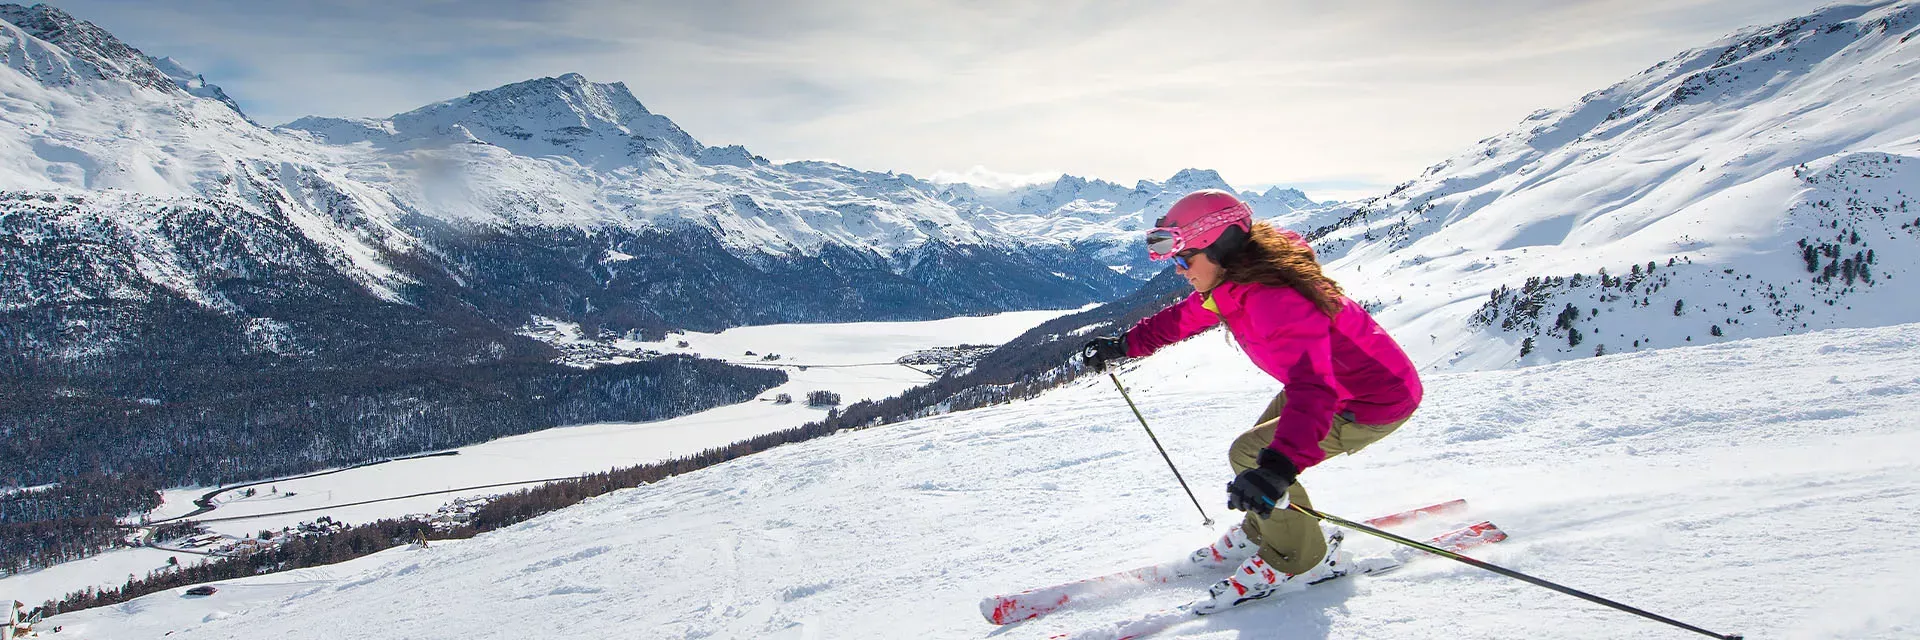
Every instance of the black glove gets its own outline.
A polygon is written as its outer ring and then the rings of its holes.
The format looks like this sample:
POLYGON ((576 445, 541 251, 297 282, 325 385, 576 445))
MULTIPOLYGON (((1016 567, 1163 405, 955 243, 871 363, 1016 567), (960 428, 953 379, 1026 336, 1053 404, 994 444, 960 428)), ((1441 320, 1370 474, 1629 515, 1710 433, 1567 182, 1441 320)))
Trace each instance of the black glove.
POLYGON ((1086 343, 1082 348, 1080 352, 1081 359, 1087 366, 1096 370, 1104 370, 1107 363, 1126 357, 1126 350, 1122 336, 1109 336, 1094 339, 1086 343))
POLYGON ((1283 454, 1267 447, 1261 451, 1258 457, 1258 466, 1241 473, 1227 485, 1229 509, 1256 513, 1265 519, 1276 508, 1288 507, 1287 492, 1295 482, 1299 471, 1297 466, 1283 454))

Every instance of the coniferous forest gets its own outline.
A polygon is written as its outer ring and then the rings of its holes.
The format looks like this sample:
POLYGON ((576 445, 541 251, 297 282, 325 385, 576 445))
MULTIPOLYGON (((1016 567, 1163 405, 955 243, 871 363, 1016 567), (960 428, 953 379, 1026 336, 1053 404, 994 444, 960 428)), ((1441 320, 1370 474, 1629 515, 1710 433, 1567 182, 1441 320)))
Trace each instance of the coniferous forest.
POLYGON ((744 400, 786 380, 782 371, 731 366, 714 361, 676 356, 584 370, 542 363, 414 371, 291 376, 247 390, 247 402, 233 402, 225 396, 161 407, 127 407, 125 403, 75 402, 38 414, 8 416, 13 427, 41 437, 0 439, 0 458, 38 461, 38 469, 10 466, 9 473, 74 471, 75 475, 46 490, 16 492, 0 500, 0 573, 9 573, 89 556, 115 546, 127 533, 115 520, 158 507, 160 487, 190 484, 209 486, 354 464, 422 451, 456 447, 558 425, 598 421, 653 421, 744 400), (51 444, 76 441, 103 443, 90 451, 51 444), (99 468, 120 470, 113 476, 90 470, 99 468))
POLYGON ((116 522, 116 516, 146 512, 161 505, 160 493, 150 479, 137 476, 120 478, 92 472, 51 487, 13 492, 0 496, 0 576, 89 556, 118 545, 128 532, 116 522))
POLYGON ((28 486, 101 471, 147 476, 166 485, 218 485, 346 465, 400 455, 456 447, 559 425, 598 421, 651 421, 745 400, 785 380, 785 373, 677 356, 582 370, 548 363, 511 362, 464 366, 339 371, 263 372, 242 389, 210 389, 177 395, 175 401, 151 404, 115 399, 72 397, 27 410, 0 408, 0 420, 17 432, 34 436, 0 439, 0 457, 25 462, 8 468, 0 482, 28 486))
POLYGON ((1115 333, 1186 295, 1185 282, 1169 269, 1129 296, 1101 306, 1046 322, 993 351, 959 375, 951 375, 881 401, 861 401, 830 413, 827 419, 670 460, 586 475, 574 480, 554 482, 500 496, 487 503, 465 526, 439 531, 418 520, 385 520, 316 535, 296 538, 261 552, 158 571, 115 589, 78 591, 44 605, 49 614, 120 603, 150 593, 185 585, 343 561, 414 541, 464 537, 514 524, 612 491, 639 486, 787 444, 814 439, 848 429, 869 428, 947 410, 960 410, 1028 398, 1091 372, 1070 362, 1081 341, 1076 336, 1115 333), (1098 330, 1078 332, 1090 325, 1098 330))

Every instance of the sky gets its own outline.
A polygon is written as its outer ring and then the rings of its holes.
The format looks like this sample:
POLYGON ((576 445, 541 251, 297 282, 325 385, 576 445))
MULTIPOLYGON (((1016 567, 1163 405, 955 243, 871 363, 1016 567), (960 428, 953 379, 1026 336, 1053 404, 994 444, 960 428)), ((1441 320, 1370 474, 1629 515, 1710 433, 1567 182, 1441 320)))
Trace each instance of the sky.
POLYGON ((1532 111, 1563 106, 1689 48, 1705 46, 1736 30, 1806 14, 1826 3, 1807 0, 1496 0, 1468 3, 1380 0, 1349 3, 1306 1, 1147 2, 1134 0, 925 2, 917 1, 387 0, 280 1, 230 0, 55 0, 52 4, 108 30, 151 56, 170 56, 221 86, 257 121, 274 126, 306 115, 383 117, 472 92, 539 77, 577 72, 596 82, 624 82, 651 111, 670 117, 706 145, 738 144, 773 160, 826 159, 858 168, 994 186, 1050 180, 1063 173, 1114 181, 1165 180, 1184 167, 1215 169, 1237 188, 1298 187, 1319 200, 1373 196, 1482 139, 1506 131, 1532 111))

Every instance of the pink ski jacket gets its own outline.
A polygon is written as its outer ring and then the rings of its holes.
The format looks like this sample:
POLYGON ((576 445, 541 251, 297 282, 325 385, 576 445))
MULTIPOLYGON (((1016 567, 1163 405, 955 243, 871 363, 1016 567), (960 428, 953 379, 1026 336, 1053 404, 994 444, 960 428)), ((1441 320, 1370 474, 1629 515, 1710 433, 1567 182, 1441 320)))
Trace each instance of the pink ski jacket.
POLYGON ((1128 356, 1143 357, 1223 322, 1254 363, 1283 384, 1287 398, 1270 447, 1286 455, 1303 470, 1322 461, 1327 456, 1318 444, 1329 432, 1335 415, 1347 411, 1358 424, 1390 424, 1412 415, 1424 392, 1414 365, 1395 341, 1355 301, 1342 297, 1343 309, 1332 319, 1317 309, 1306 297, 1288 287, 1224 282, 1207 294, 1197 292, 1136 324, 1124 337, 1128 356))

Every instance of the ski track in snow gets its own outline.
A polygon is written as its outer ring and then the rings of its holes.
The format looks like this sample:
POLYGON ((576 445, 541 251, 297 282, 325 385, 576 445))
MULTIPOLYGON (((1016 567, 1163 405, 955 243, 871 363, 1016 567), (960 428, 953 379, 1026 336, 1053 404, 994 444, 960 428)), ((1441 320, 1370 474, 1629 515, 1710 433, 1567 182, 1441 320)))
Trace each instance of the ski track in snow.
MULTIPOLYGON (((216 596, 189 599, 174 591, 56 618, 70 638, 332 638, 341 619, 383 637, 470 639, 540 636, 587 638, 1038 638, 1181 602, 1204 590, 1206 579, 1143 591, 1136 597, 998 629, 980 619, 979 598, 1172 558, 1213 539, 1108 381, 1102 375, 1027 401, 827 437, 610 495, 508 529, 423 550, 395 549, 342 566, 224 583, 216 596)), ((1320 509, 1357 518, 1462 496, 1514 537, 1475 556, 1711 629, 1756 638, 1902 638, 1920 633, 1920 605, 1903 595, 1920 586, 1908 568, 1919 561, 1920 419, 1906 409, 1920 390, 1920 326, 1904 324, 1594 358, 1518 370, 1429 376, 1427 405, 1403 430, 1355 457, 1335 458, 1302 476, 1320 509)), ((1386 576, 1345 581, 1173 628, 1159 637, 1418 638, 1681 638, 1687 633, 1437 558, 1386 576)), ((1170 453, 1222 529, 1238 515, 1223 508, 1224 448, 1261 410, 1276 386, 1211 332, 1120 372, 1170 453)), ((1349 549, 1379 554, 1387 543, 1350 534, 1349 549)))

